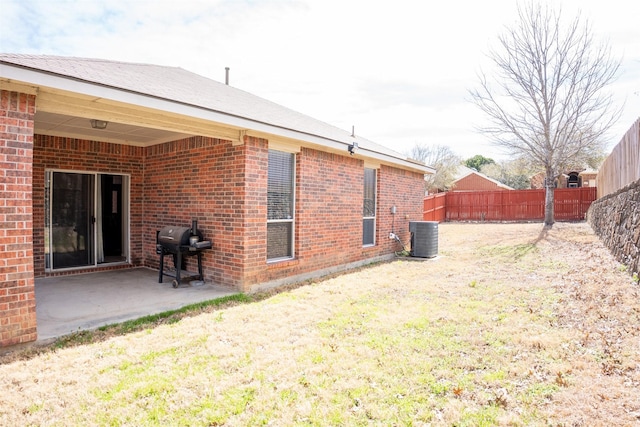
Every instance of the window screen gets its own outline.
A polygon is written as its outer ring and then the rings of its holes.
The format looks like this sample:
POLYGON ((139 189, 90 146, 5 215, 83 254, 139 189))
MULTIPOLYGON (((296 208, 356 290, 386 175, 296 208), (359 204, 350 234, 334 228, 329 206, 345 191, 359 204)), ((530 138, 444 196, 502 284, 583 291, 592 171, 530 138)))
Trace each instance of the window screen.
POLYGON ((364 187, 363 210, 363 245, 375 245, 375 222, 376 200, 376 170, 365 168, 364 171, 364 187))
POLYGON ((295 158, 294 154, 269 149, 268 180, 267 221, 267 260, 273 260, 289 258, 293 258, 293 224, 294 202, 294 164, 295 158))

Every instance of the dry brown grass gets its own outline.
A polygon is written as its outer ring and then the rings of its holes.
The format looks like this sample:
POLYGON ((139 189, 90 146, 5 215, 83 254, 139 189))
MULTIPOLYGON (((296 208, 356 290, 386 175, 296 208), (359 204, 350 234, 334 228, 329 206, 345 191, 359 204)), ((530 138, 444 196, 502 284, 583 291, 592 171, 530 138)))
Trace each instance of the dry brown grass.
POLYGON ((172 323, 72 347, 42 351, 21 360, 15 354, 0 366, 0 425, 493 425, 632 426, 640 423, 640 287, 609 254, 586 224, 558 224, 547 230, 540 224, 440 224, 440 258, 427 261, 402 260, 373 266, 278 293, 252 303, 212 310, 172 323))

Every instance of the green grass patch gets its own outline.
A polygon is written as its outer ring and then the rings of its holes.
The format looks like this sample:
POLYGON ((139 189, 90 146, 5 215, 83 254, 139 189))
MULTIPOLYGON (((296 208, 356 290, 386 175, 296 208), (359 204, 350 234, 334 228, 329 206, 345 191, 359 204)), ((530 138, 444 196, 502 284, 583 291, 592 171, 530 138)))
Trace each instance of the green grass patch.
POLYGON ((560 390, 560 388, 557 384, 544 382, 538 382, 532 384, 522 391, 521 395, 519 397, 523 402, 531 404, 538 404, 542 402, 551 398, 553 394, 560 390))

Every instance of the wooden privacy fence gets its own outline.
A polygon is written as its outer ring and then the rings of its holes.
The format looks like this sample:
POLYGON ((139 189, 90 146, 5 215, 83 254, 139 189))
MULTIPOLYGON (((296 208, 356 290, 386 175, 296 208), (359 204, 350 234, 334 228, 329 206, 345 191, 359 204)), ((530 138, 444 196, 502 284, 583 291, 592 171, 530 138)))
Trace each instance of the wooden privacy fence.
POLYGON ((614 148, 611 153, 605 160, 599 169, 597 177, 598 199, 611 194, 631 183, 640 180, 640 117, 624 135, 622 139, 614 148))
MULTIPOLYGON (((424 200, 423 221, 528 221, 544 219, 545 189, 538 190, 472 191, 448 192, 427 196, 424 200)), ((561 221, 568 221, 583 220, 590 205, 596 198, 596 188, 592 187, 578 188, 554 189, 554 209, 555 219, 561 221)))
POLYGON ((423 220, 428 221, 434 221, 441 222, 446 219, 446 195, 449 193, 439 193, 425 197, 423 207, 423 220))

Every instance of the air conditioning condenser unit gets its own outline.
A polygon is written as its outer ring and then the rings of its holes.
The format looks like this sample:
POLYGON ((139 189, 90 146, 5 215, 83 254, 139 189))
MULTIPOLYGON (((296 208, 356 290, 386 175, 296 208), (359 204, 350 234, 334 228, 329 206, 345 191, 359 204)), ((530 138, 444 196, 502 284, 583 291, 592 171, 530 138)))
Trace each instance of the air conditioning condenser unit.
POLYGON ((411 234, 411 257, 432 258, 438 256, 438 222, 434 221, 409 221, 409 230, 411 234))

